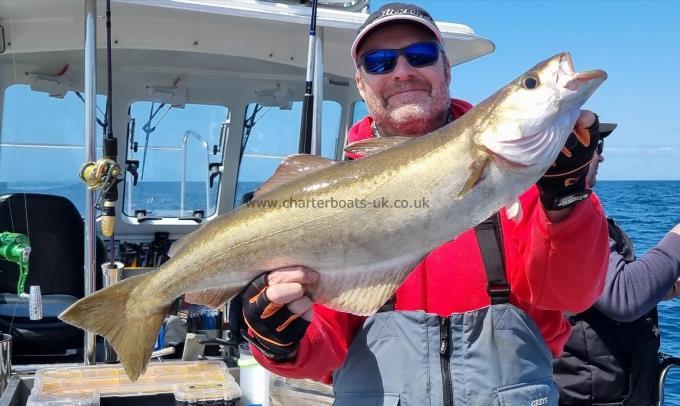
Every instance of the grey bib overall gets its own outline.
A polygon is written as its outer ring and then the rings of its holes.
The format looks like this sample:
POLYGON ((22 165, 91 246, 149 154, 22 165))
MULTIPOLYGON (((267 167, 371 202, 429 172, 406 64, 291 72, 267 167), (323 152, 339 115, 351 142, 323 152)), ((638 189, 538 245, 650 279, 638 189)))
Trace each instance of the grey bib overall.
POLYGON ((552 357, 535 322, 523 311, 509 303, 510 290, 506 280, 503 262, 501 237, 498 216, 493 217, 476 227, 477 236, 486 269, 491 305, 480 309, 443 317, 421 311, 392 311, 380 312, 367 319, 352 343, 346 361, 334 376, 335 406, 345 406, 477 405, 532 406, 557 405, 558 392, 552 378, 552 357))

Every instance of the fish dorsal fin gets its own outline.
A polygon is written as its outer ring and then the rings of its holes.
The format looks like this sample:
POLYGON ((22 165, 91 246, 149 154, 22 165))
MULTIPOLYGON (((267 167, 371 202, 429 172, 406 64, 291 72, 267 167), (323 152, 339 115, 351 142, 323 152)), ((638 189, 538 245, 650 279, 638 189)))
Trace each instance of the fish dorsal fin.
POLYGON ((365 157, 368 156, 373 155, 413 139, 412 137, 391 136, 391 137, 372 138, 358 141, 349 144, 343 149, 347 152, 361 155, 365 157))
POLYGON ((186 243, 186 236, 179 239, 173 243, 170 247, 168 251, 168 257, 174 257, 186 243))
POLYGON ((193 239, 193 237, 209 222, 202 222, 198 227, 198 228, 188 234, 187 234, 173 242, 168 250, 168 257, 173 257, 177 255, 184 247, 188 242, 193 239))
POLYGON ((175 241, 170 247, 168 251, 168 257, 174 257, 184 246, 187 242, 189 238, 188 238, 191 233, 175 241))
POLYGON ((287 156, 277 168, 274 174, 264 183, 258 189, 255 194, 256 196, 274 189, 279 186, 293 180, 308 174, 328 167, 337 162, 320 156, 302 154, 287 156))

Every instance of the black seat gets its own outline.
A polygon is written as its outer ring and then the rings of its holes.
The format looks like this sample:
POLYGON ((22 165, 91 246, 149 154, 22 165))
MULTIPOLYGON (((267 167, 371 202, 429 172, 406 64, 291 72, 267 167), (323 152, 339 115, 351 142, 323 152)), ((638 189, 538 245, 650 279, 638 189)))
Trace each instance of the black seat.
MULTIPOLYGON (((25 355, 63 355, 69 349, 82 349, 84 334, 81 330, 60 321, 57 317, 62 311, 84 295, 84 222, 76 207, 65 197, 52 195, 16 193, 0 197, 0 232, 9 231, 23 234, 29 237, 32 250, 29 259, 29 270, 26 285, 27 293, 31 285, 39 285, 42 293, 43 320, 31 321, 28 316, 28 299, 17 297, 18 264, 0 259, 0 330, 13 336, 13 357, 25 355)), ((102 242, 98 239, 96 265, 102 264, 105 251, 102 242)))

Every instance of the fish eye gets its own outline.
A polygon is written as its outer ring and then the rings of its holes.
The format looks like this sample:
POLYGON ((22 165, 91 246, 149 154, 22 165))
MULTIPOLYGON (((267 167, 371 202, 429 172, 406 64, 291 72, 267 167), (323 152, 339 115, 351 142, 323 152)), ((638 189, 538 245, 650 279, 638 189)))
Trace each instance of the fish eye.
POLYGON ((537 88, 540 82, 539 81, 538 77, 532 74, 529 74, 524 76, 521 80, 521 84, 524 88, 529 89, 533 89, 537 88))

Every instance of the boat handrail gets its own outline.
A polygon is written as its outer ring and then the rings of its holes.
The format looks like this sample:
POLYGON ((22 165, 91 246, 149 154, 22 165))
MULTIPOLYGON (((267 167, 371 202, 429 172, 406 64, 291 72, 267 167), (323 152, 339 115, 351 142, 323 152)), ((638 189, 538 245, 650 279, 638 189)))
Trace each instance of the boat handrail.
POLYGON ((661 353, 659 353, 659 357, 660 361, 657 380, 658 400, 657 405, 662 406, 664 403, 664 391, 665 381, 669 372, 671 368, 680 366, 680 358, 661 353))

